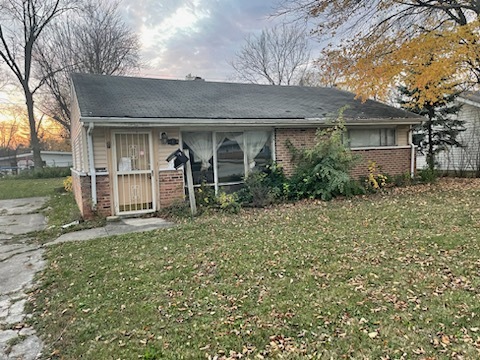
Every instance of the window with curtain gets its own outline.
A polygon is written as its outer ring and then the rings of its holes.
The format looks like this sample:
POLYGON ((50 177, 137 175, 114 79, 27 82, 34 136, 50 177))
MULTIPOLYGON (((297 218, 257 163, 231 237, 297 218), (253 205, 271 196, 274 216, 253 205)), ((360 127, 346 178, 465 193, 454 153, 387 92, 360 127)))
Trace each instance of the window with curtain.
POLYGON ((372 129, 349 129, 347 132, 347 136, 348 146, 353 148, 358 147, 370 147, 391 146, 395 145, 395 128, 374 128, 372 129))
POLYGON ((192 169, 193 181, 195 185, 205 182, 209 184, 214 184, 213 161, 213 151, 212 132, 187 132, 182 134, 183 140, 183 148, 189 150, 190 154, 190 158, 192 165, 192 169))
POLYGON ((215 180, 214 174, 216 172, 218 180, 218 185, 238 183, 242 182, 246 174, 255 169, 263 169, 272 159, 272 131, 254 130, 248 131, 215 132, 214 137, 212 132, 186 132, 182 133, 183 143, 184 148, 189 150, 192 162, 192 169, 195 186, 204 181, 210 184, 214 184, 215 180), (213 158, 215 152, 217 160, 217 166, 215 169, 213 158))
POLYGON ((245 170, 243 146, 243 133, 239 132, 233 132, 231 133, 216 133, 216 137, 218 145, 217 150, 217 162, 218 182, 221 183, 241 182, 245 175, 245 170))
MULTIPOLYGON (((271 132, 266 132, 266 136, 264 137, 262 143, 264 144, 253 158, 254 162, 254 166, 250 169, 259 169, 257 170, 263 169, 271 162, 273 158, 272 145, 272 136, 271 132)), ((258 145, 257 149, 260 147, 258 145)))

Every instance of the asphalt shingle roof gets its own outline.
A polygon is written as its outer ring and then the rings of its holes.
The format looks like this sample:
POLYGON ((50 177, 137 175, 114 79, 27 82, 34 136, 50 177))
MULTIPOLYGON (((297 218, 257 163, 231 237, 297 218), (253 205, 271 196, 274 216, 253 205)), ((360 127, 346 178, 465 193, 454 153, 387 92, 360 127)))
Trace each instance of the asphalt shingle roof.
POLYGON ((418 115, 374 101, 369 100, 364 103, 354 99, 354 94, 333 88, 290 86, 279 86, 201 81, 172 80, 84 74, 73 74, 72 78, 82 117, 141 118, 227 119, 289 119, 322 118, 335 116, 342 107, 349 105, 343 116, 352 119, 399 119, 418 120, 418 115))

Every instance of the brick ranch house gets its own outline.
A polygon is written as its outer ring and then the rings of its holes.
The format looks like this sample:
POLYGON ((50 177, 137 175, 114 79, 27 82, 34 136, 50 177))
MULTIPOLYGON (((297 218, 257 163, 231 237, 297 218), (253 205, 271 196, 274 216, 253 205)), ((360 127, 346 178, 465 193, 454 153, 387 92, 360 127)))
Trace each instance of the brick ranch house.
POLYGON ((375 101, 359 102, 351 93, 332 88, 262 85, 218 82, 170 80, 83 74, 72 74, 72 118, 71 125, 73 164, 72 173, 75 198, 83 216, 88 219, 95 213, 104 216, 149 213, 168 206, 185 196, 184 173, 182 169, 176 170, 171 162, 166 161, 168 155, 179 148, 189 150, 195 185, 205 182, 216 188, 234 189, 239 187, 245 174, 273 160, 282 165, 287 175, 292 174, 294 167, 286 144, 288 139, 296 148, 313 145, 316 129, 328 126, 342 107, 348 106, 344 113, 349 146, 364 159, 353 171, 355 176, 366 175, 369 160, 377 161, 383 172, 393 175, 413 172, 415 168, 415 148, 411 143, 412 127, 423 119, 416 115, 375 101))

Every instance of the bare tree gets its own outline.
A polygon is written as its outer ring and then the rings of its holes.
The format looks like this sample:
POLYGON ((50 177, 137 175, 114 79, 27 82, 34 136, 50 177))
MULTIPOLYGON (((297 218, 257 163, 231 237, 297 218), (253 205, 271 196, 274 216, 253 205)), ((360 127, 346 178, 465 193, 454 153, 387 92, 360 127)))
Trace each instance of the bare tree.
POLYGON ((0 111, 7 119, 0 121, 0 156, 8 156, 15 153, 18 148, 28 146, 29 130, 25 106, 9 104, 0 107, 0 111))
POLYGON ((45 82, 48 88, 48 93, 42 105, 45 112, 63 126, 68 133, 70 129, 70 72, 77 72, 110 75, 123 75, 139 68, 139 41, 137 36, 127 25, 120 15, 118 2, 100 1, 89 0, 84 3, 79 12, 57 22, 51 29, 42 47, 39 58, 41 76, 46 78, 45 82))
POLYGON ((15 119, 10 121, 0 121, 0 149, 11 149, 15 147, 18 139, 16 137, 19 130, 19 122, 15 119))
POLYGON ((71 8, 70 0, 0 0, 0 58, 18 81, 25 97, 30 133, 30 145, 33 151, 34 165, 36 169, 42 167, 42 162, 36 122, 34 111, 34 95, 44 83, 44 78, 34 79, 32 73, 35 52, 39 41, 45 30, 55 19, 71 8))
POLYGON ((263 30, 259 36, 251 35, 246 38, 246 43, 236 55, 234 59, 229 62, 240 79, 252 83, 262 83, 266 82, 273 85, 289 85, 301 82, 309 63, 310 53, 307 36, 305 28, 298 25, 283 25, 263 30))

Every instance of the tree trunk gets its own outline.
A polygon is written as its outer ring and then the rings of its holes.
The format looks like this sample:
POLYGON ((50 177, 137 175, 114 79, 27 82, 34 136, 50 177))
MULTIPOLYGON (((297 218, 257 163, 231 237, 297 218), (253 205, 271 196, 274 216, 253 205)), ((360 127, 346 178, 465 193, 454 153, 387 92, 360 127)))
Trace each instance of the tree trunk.
POLYGON ((433 113, 432 115, 433 110, 431 108, 429 111, 429 119, 427 123, 428 139, 427 163, 429 168, 429 170, 433 171, 435 167, 434 149, 433 146, 433 130, 432 125, 433 113))
POLYGON ((38 138, 37 129, 34 112, 34 103, 33 96, 28 88, 24 88, 24 90, 26 101, 28 117, 30 133, 30 146, 32 150, 33 154, 34 168, 35 170, 43 168, 43 162, 41 157, 40 146, 40 142, 38 138))

